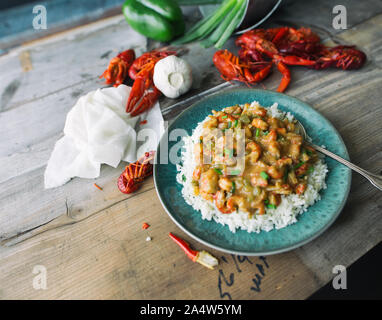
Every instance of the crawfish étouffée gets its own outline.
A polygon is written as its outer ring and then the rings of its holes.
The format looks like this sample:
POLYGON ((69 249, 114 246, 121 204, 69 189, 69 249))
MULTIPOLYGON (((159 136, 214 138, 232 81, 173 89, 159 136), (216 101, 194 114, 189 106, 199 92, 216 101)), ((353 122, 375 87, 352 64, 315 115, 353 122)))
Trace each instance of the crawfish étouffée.
POLYGON ((193 174, 194 193, 209 201, 214 201, 217 208, 223 213, 231 213, 239 209, 251 216, 257 213, 261 215, 265 213, 265 208, 275 208, 281 203, 281 195, 303 194, 307 187, 308 174, 313 170, 313 165, 318 159, 315 150, 303 144, 303 137, 297 133, 295 123, 285 119, 280 119, 269 116, 266 109, 256 104, 246 104, 242 107, 238 106, 227 107, 221 111, 213 111, 208 120, 203 123, 202 135, 198 143, 194 144, 194 153, 196 164, 193 174), (232 143, 227 143, 228 137, 232 143))

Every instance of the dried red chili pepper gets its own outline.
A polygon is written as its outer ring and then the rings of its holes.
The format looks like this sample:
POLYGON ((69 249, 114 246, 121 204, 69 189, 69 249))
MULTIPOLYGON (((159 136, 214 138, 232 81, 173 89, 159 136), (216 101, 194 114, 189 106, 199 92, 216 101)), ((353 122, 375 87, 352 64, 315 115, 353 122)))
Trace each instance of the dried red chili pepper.
POLYGON ((95 183, 94 182, 94 186, 98 189, 102 191, 103 189, 95 183))
POLYGON ((186 254, 193 262, 197 262, 210 269, 212 269, 216 266, 218 265, 218 260, 209 253, 203 250, 204 251, 198 251, 191 249, 188 243, 184 240, 174 235, 170 232, 169 235, 172 240, 179 245, 186 254))

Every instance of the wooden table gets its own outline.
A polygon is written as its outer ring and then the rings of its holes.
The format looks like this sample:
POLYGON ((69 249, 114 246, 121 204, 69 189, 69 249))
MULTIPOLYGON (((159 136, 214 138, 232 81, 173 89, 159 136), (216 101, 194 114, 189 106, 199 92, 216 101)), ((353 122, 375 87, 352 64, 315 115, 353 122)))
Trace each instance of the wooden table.
MULTIPOLYGON (((348 266, 381 241, 382 221, 381 217, 382 195, 363 178, 354 173, 349 199, 338 220, 321 236, 305 246, 287 253, 264 257, 238 257, 210 250, 221 262, 214 272, 192 263, 168 237, 170 231, 183 237, 198 249, 206 248, 186 235, 171 221, 160 204, 150 178, 138 192, 128 196, 121 194, 116 187, 116 180, 125 164, 116 169, 103 165, 100 178, 95 180, 75 179, 60 188, 44 190, 43 175, 46 164, 56 140, 61 137, 66 114, 80 96, 103 85, 98 78, 112 56, 131 45, 129 39, 133 32, 120 16, 114 16, 15 48, 0 58, 1 79, 0 86, 0 299, 266 299, 305 299, 335 276, 331 271, 335 265, 348 266), (38 290, 33 287, 35 265, 43 265, 47 271, 47 288, 38 290), (142 222, 148 222, 152 227, 143 231, 142 222), (93 186, 94 181, 102 187, 102 192, 93 186), (148 235, 153 239, 149 242, 144 241, 148 235)), ((341 134, 348 148, 352 161, 373 172, 382 170, 382 6, 380 1, 344 1, 348 11, 348 30, 334 30, 331 25, 333 1, 305 1, 292 2, 281 8, 264 27, 289 24, 310 26, 329 43, 336 41, 357 45, 368 55, 368 61, 362 69, 350 72, 334 69, 318 71, 292 66, 292 83, 286 92, 307 102, 329 119, 341 134)), ((211 61, 214 49, 204 50, 197 44, 190 44, 187 56, 197 76, 196 86, 185 98, 222 83, 211 61)), ((267 89, 276 89, 281 76, 275 71, 264 83, 267 89)), ((143 51, 157 45, 142 38, 133 48, 143 51)), ((185 105, 163 115, 170 121, 185 105)), ((165 108, 175 102, 162 98, 160 107, 165 108)), ((226 47, 234 49, 231 39, 226 47)))

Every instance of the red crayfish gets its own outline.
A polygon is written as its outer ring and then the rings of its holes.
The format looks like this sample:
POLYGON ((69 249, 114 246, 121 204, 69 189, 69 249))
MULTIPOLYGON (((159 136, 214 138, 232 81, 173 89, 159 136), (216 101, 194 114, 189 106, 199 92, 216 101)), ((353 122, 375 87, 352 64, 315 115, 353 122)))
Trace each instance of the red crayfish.
POLYGON ((253 84, 262 80, 268 75, 272 64, 275 64, 282 75, 282 79, 277 91, 282 92, 286 89, 290 82, 291 78, 288 65, 297 65, 304 66, 318 70, 333 67, 340 68, 347 70, 360 68, 366 62, 366 56, 362 51, 358 50, 353 46, 345 46, 327 47, 320 43, 320 38, 308 28, 302 28, 298 29, 287 27, 264 29, 256 29, 248 31, 237 38, 235 44, 240 47, 238 58, 226 50, 220 50, 216 52, 213 58, 213 62, 221 74, 222 78, 227 81, 236 80, 249 84, 253 84))
POLYGON ((155 151, 151 151, 145 153, 140 159, 135 162, 128 165, 125 169, 120 176, 118 180, 118 187, 121 192, 128 194, 133 192, 137 190, 145 178, 153 174, 153 166, 151 162, 154 157, 155 151))
POLYGON ((104 71, 100 78, 105 78, 105 84, 113 84, 114 87, 116 87, 123 83, 128 74, 129 70, 135 59, 135 54, 133 50, 129 49, 120 53, 110 61, 108 68, 104 71))
POLYGON ((260 62, 256 63, 240 61, 238 57, 233 55, 232 53, 227 50, 219 50, 214 54, 213 61, 215 65, 221 74, 222 78, 227 81, 235 80, 251 84, 262 81, 269 73, 271 69, 271 62, 260 62))
POLYGON ((154 85, 153 80, 153 73, 155 64, 160 60, 170 55, 175 55, 177 51, 171 51, 166 48, 156 49, 145 53, 135 59, 134 51, 130 49, 122 52, 111 60, 108 67, 100 77, 104 77, 106 80, 106 84, 113 84, 115 87, 124 82, 128 74, 134 82, 128 100, 126 108, 126 112, 131 114, 131 116, 135 116, 147 110, 155 104, 161 93, 154 85))
POLYGON ((131 116, 135 116, 147 110, 154 105, 158 98, 160 97, 161 93, 154 85, 153 81, 154 65, 160 60, 170 55, 175 55, 176 51, 157 50, 153 50, 142 55, 134 61, 129 70, 129 75, 134 81, 128 100, 126 110, 131 116))

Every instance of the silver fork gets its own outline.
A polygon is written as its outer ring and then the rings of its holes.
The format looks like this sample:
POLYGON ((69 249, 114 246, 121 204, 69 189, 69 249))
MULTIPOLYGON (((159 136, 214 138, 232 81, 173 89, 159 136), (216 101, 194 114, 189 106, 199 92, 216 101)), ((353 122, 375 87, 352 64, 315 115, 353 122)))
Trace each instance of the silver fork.
POLYGON ((382 176, 371 173, 359 167, 337 155, 325 149, 308 141, 307 140, 307 135, 304 126, 297 120, 298 129, 302 135, 304 139, 306 144, 318 151, 326 155, 343 164, 349 168, 357 172, 363 176, 367 179, 377 188, 381 191, 382 191, 382 176))

